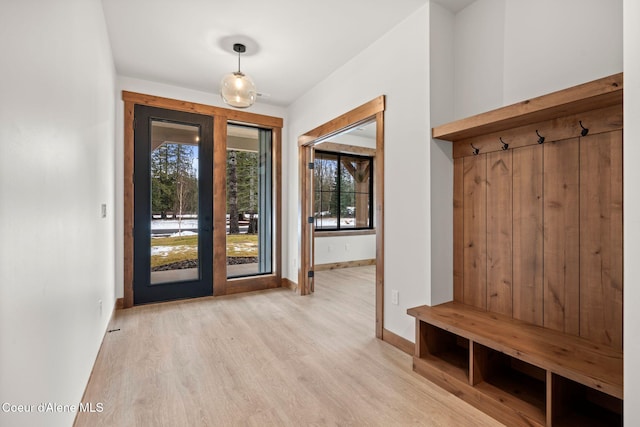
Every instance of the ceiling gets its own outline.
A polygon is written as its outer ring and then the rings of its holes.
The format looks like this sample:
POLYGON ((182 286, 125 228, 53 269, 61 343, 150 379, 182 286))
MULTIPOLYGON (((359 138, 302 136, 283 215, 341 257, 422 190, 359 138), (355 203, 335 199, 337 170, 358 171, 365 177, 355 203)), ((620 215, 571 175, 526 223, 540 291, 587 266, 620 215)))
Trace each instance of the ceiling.
MULTIPOLYGON (((242 71, 253 78, 259 92, 264 95, 258 102, 282 106, 288 105, 427 2, 429 0, 241 0, 102 0, 117 74, 204 91, 218 93, 221 76, 237 69, 237 54, 232 51, 232 44, 239 41, 247 46, 247 53, 242 55, 242 71)), ((475 0, 435 0, 455 13, 475 0)))

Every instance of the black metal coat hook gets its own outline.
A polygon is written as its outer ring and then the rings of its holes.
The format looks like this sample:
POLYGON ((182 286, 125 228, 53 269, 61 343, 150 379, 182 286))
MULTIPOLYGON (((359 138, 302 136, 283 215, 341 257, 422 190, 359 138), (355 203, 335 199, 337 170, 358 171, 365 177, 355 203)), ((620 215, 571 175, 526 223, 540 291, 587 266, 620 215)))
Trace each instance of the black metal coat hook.
POLYGON ((579 120, 579 124, 582 129, 581 134, 583 137, 587 135, 589 131, 589 129, 584 127, 581 120, 580 122, 579 120))
POLYGON ((537 141, 539 145, 540 144, 543 144, 545 140, 545 137, 539 134, 541 133, 537 132, 539 131, 537 130, 535 131, 538 137, 539 137, 537 141))
POLYGON ((509 146, 509 144, 505 143, 502 139, 502 137, 499 138, 502 145, 502 150, 507 150, 509 146))
POLYGON ((472 151, 473 155, 478 155, 480 150, 477 148, 471 143, 470 144, 471 148, 472 146, 472 151))

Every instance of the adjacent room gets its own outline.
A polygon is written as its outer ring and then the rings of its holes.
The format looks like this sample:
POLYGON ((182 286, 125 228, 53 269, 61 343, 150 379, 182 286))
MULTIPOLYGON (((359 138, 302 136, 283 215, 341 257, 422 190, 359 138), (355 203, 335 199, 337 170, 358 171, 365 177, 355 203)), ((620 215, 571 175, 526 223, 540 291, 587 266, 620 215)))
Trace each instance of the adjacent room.
POLYGON ((631 426, 640 425, 640 377, 633 363, 640 360, 639 289, 640 219, 639 170, 634 164, 640 127, 640 4, 634 0, 426 0, 301 2, 289 0, 231 2, 220 0, 5 0, 0 5, 0 426, 229 426, 236 425, 631 426))

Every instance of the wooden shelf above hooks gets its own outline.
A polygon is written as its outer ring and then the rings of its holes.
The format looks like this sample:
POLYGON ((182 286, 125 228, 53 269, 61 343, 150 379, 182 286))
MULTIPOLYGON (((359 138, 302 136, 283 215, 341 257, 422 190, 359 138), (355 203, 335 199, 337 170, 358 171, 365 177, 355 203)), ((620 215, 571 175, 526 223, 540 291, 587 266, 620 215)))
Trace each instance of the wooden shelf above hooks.
POLYGON ((496 132, 554 119, 558 117, 568 116, 621 104, 623 95, 623 72, 614 75, 531 99, 435 127, 431 130, 433 138, 454 142, 496 132))

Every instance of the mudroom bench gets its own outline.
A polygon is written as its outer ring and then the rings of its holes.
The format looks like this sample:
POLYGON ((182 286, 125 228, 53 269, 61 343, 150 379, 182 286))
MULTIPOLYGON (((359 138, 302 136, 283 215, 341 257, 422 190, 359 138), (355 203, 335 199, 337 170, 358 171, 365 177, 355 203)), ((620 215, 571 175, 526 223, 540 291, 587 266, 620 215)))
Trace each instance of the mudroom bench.
POLYGON ((421 306, 408 309, 407 313, 416 319, 416 342, 413 368, 418 373, 509 426, 592 426, 609 426, 622 425, 623 381, 623 355, 621 351, 575 336, 552 330, 456 302, 433 306, 421 306))

